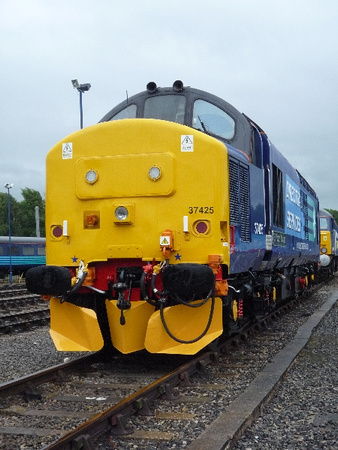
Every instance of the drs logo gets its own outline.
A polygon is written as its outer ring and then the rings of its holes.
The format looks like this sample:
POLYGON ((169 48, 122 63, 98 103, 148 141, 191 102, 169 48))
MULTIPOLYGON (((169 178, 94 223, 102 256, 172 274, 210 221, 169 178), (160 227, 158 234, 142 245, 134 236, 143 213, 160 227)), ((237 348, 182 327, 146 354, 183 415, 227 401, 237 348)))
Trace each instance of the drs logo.
POLYGON ((262 223, 259 223, 255 222, 254 225, 254 234, 259 235, 263 235, 264 233, 264 228, 262 223))

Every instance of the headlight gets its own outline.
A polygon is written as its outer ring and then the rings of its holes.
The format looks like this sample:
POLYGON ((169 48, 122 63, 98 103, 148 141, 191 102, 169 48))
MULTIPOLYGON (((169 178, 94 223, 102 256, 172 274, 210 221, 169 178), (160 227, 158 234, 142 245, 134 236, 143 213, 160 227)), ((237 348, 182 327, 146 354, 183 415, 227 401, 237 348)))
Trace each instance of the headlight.
POLYGON ((116 208, 115 212, 115 216, 117 220, 121 221, 125 221, 128 217, 128 212, 127 208, 123 206, 120 206, 116 208))
POLYGON ((327 267, 329 266, 331 261, 329 256, 324 254, 323 254, 319 256, 321 257, 320 258, 321 266, 323 267, 327 267))
POLYGON ((321 249, 321 253, 326 254, 327 252, 327 248, 326 247, 322 247, 321 249))

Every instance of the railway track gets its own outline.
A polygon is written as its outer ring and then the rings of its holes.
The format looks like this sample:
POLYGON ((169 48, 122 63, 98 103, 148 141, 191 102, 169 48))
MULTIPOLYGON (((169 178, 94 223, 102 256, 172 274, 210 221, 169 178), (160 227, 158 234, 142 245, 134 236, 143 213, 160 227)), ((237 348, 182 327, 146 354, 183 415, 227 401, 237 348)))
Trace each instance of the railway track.
POLYGON ((41 325, 46 325, 49 321, 50 314, 49 311, 49 303, 42 301, 39 295, 29 293, 26 289, 24 285, 15 285, 11 287, 3 286, 0 290, 0 334, 10 333, 11 332, 25 331, 41 325))
MULTIPOLYGON (((288 338, 282 322, 286 311, 302 315, 300 304, 298 300, 293 302, 294 309, 289 305, 237 336, 225 342, 212 352, 206 352, 193 358, 173 357, 144 354, 125 356, 117 355, 110 357, 109 362, 99 353, 40 372, 0 386, 1 407, 0 448, 11 448, 13 443, 32 448, 59 449, 130 448, 145 449, 187 448, 195 429, 207 429, 222 411, 227 408, 283 346, 288 338)), ((300 319, 295 318, 297 325, 300 319)))

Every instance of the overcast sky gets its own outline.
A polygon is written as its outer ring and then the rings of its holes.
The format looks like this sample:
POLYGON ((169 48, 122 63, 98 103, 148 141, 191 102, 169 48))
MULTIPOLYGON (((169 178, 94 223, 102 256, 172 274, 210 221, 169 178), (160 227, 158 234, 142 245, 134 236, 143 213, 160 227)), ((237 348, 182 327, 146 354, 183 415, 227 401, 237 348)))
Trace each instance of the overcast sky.
POLYGON ((84 126, 96 124, 113 106, 126 98, 143 90, 149 81, 154 81, 160 86, 171 86, 174 80, 180 79, 187 85, 208 91, 223 98, 248 115, 263 128, 276 146, 302 174, 317 192, 322 207, 338 209, 338 145, 337 141, 338 107, 338 0, 332 0, 53 0, 0 0, 0 54, 1 58, 0 81, 0 102, 1 124, 0 128, 1 186, 6 182, 15 183, 11 193, 16 199, 21 200, 21 190, 26 187, 37 190, 45 197, 45 157, 49 149, 60 140, 79 128, 79 93, 72 88, 71 79, 76 78, 82 83, 91 83, 91 90, 83 96, 84 126))

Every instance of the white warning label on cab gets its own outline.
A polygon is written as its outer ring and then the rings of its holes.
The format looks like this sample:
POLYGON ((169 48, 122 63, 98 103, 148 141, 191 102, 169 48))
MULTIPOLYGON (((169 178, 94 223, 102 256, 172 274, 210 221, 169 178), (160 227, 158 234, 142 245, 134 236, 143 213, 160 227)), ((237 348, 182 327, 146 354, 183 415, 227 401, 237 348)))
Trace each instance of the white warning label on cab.
POLYGON ((192 135, 182 135, 181 138, 181 151, 184 152, 193 152, 194 150, 194 136, 192 135))
POLYGON ((63 143, 62 146, 62 159, 72 159, 73 153, 72 147, 72 143, 63 143))

